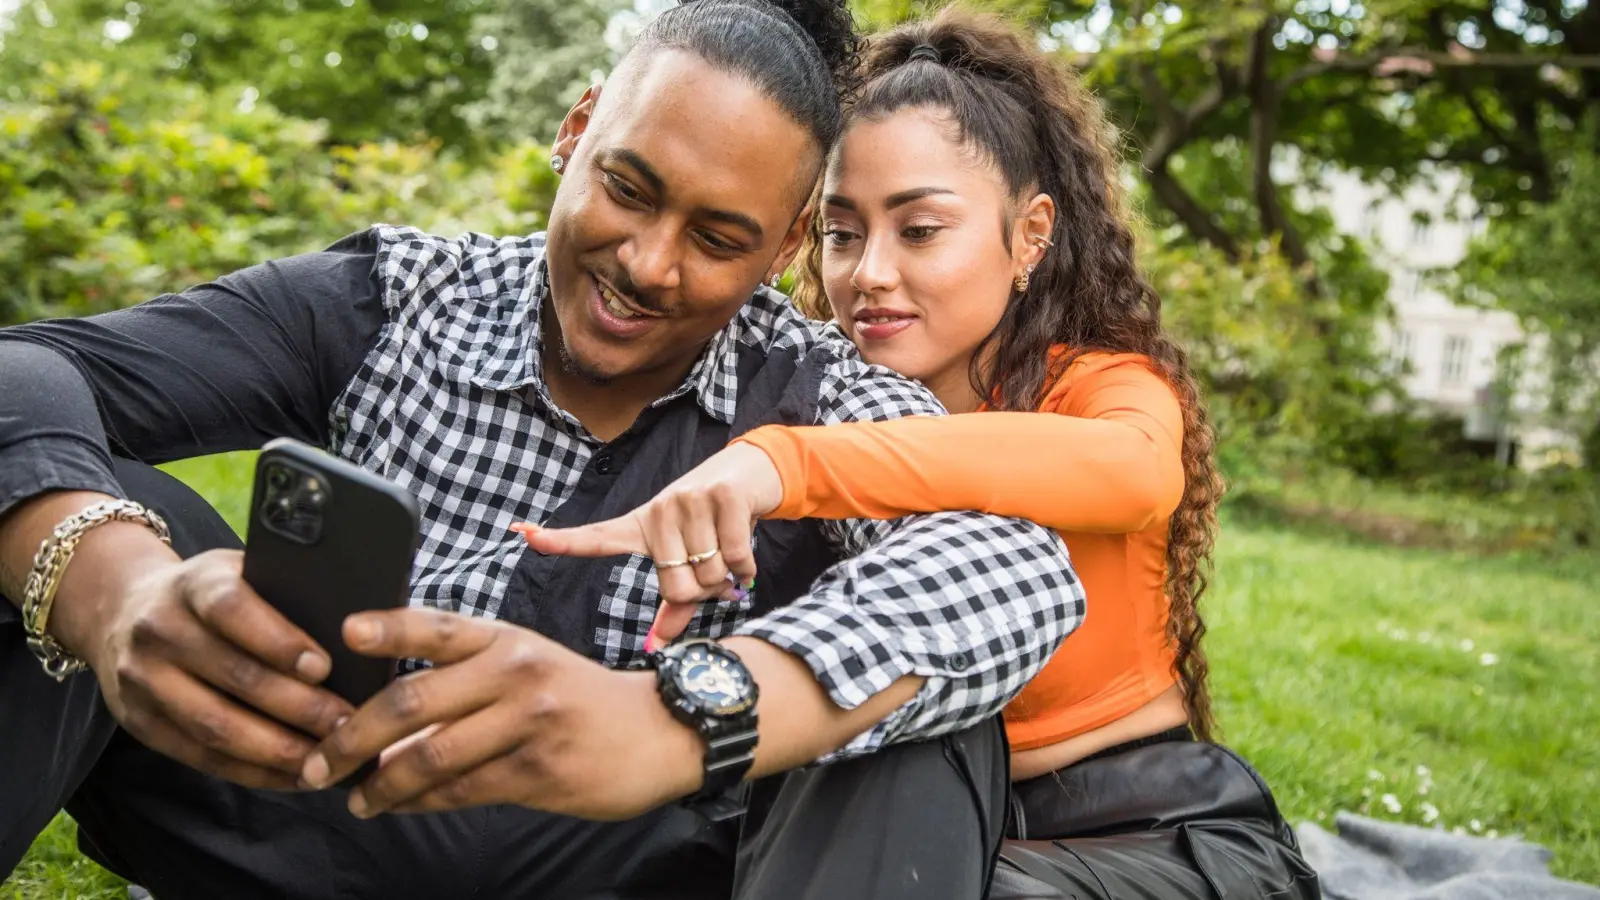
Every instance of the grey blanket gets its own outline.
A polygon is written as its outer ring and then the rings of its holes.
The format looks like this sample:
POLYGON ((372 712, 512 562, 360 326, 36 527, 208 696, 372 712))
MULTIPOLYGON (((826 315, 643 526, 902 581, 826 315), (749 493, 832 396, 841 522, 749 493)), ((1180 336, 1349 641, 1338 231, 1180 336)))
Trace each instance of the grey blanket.
POLYGON ((1309 822, 1296 829, 1306 860, 1317 870, 1326 900, 1600 900, 1600 888, 1555 878, 1548 871, 1549 849, 1513 838, 1488 838, 1459 835, 1439 830, 1386 822, 1342 812, 1335 817, 1337 835, 1309 822))

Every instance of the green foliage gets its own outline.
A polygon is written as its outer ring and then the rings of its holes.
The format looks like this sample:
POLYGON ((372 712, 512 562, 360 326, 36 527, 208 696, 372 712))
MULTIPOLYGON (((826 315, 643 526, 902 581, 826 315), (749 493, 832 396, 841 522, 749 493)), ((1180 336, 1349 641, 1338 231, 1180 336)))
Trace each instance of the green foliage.
POLYGON ((257 260, 254 252, 295 251, 306 238, 304 212, 323 201, 310 172, 325 165, 317 126, 284 118, 267 109, 241 114, 223 100, 174 83, 141 92, 130 74, 109 72, 101 61, 48 62, 25 85, 21 102, 0 100, 0 199, 17 214, 0 221, 0 322, 44 314, 79 314, 132 302, 168 286, 189 282, 257 260))
POLYGON ((1163 318, 1188 350, 1190 362, 1209 401, 1214 425, 1223 444, 1258 448, 1277 447, 1286 452, 1302 450, 1315 434, 1303 409, 1309 401, 1303 374, 1316 367, 1316 351, 1292 275, 1277 257, 1249 258, 1233 265, 1211 248, 1177 244, 1145 251, 1142 260, 1148 275, 1163 299, 1163 318))
MULTIPOLYGON (((1564 54, 1592 54, 1600 37, 1600 8, 1588 3, 1463 3, 1458 0, 1369 0, 1355 4, 1318 0, 1226 0, 1209 3, 1133 2, 1129 0, 1048 0, 1041 15, 1053 37, 1096 49, 1084 63, 1087 74, 1143 149, 1171 123, 1170 110, 1196 110, 1198 101, 1219 89, 1224 101, 1190 123, 1195 142, 1245 137, 1255 112, 1271 116, 1279 145, 1292 145, 1310 158, 1356 170, 1373 179, 1398 185, 1421 174, 1427 161, 1445 162, 1465 169, 1477 198, 1506 208, 1525 200, 1548 201, 1554 148, 1542 145, 1537 125, 1570 131, 1600 100, 1600 80, 1590 71, 1540 67, 1538 62, 1564 54), (1277 101, 1269 106, 1250 96, 1251 38, 1264 35, 1260 72, 1277 101), (1152 73, 1161 90, 1152 92, 1152 73)), ((1200 195, 1210 207, 1247 194, 1200 195)))
POLYGON ((526 231, 540 227, 554 183, 538 146, 514 146, 489 167, 472 167, 437 152, 437 144, 368 144, 327 149, 322 126, 284 115, 265 103, 243 110, 234 92, 212 94, 170 81, 150 83, 95 60, 43 63, 0 107, 0 203, 16 214, 0 219, 0 324, 46 315, 83 314, 128 304, 272 257, 312 250, 375 222, 401 222, 440 231, 526 231))
MULTIPOLYGON (((1600 544, 1600 476, 1592 462, 1585 468, 1563 464, 1551 466, 1520 479, 1506 499, 1515 508, 1537 510, 1551 522, 1560 541, 1577 547, 1590 548, 1600 544)), ((1596 460, 1592 447, 1586 460, 1596 460)))
MULTIPOLYGON (((869 31, 887 28, 914 19, 931 16, 948 3, 947 0, 853 0, 850 5, 858 23, 863 30, 869 31)), ((970 3, 970 7, 997 14, 1022 22, 1044 26, 1049 4, 1044 0, 989 0, 981 3, 970 3)))
POLYGON ((616 14, 631 7, 621 0, 190 0, 28 0, 6 41, 0 72, 23 74, 75 50, 114 60, 116 71, 156 80, 177 79, 204 90, 271 104, 288 116, 325 122, 327 143, 342 144, 389 141, 420 143, 435 141, 450 152, 476 157, 504 144, 530 140, 549 142, 570 104, 616 62, 606 33, 616 14))
POLYGON ((7 55, 48 56, 52 45, 93 45, 118 51, 120 72, 137 68, 144 77, 170 76, 211 91, 252 89, 262 99, 294 117, 328 121, 328 140, 347 144, 388 139, 412 142, 433 137, 456 149, 477 141, 459 109, 483 96, 495 59, 474 29, 475 18, 495 9, 497 0, 49 0, 26 0, 24 5, 47 11, 45 15, 21 15, 15 32, 7 38, 7 55), (126 35, 117 43, 84 38, 103 34, 126 35))
MULTIPOLYGON (((1326 370, 1326 391, 1369 396, 1387 389, 1371 354, 1370 323, 1384 314, 1384 280, 1358 243, 1340 237, 1290 184, 1314 183, 1324 166, 1352 172, 1397 189, 1427 177, 1437 162, 1462 171, 1478 208, 1500 220, 1488 243, 1498 244, 1517 231, 1525 236, 1498 251, 1503 255, 1526 249, 1527 306, 1550 318, 1543 330, 1558 362, 1556 374, 1577 392, 1600 393, 1600 374, 1569 363, 1594 361, 1597 342, 1573 319, 1595 322, 1593 295, 1578 293, 1594 283, 1596 183, 1564 158, 1576 147, 1596 147, 1579 123, 1600 113, 1600 75, 1557 58, 1600 50, 1600 3, 1463 4, 1454 0, 1371 0, 1357 4, 1321 0, 1227 0, 1215 3, 1132 2, 1128 0, 1050 0, 1025 12, 1097 90, 1138 156, 1154 219, 1247 265, 1268 245, 1305 278, 1305 299, 1319 325, 1311 339, 1347 365, 1326 370), (1550 295, 1566 290, 1553 281, 1572 285, 1572 305, 1550 295), (1525 214, 1534 222, 1525 229, 1508 221, 1525 214)), ((923 10, 919 0, 870 0, 865 6, 881 21, 923 10)), ((1519 268, 1490 253, 1484 265, 1511 274, 1519 268)), ((1324 421, 1331 438, 1355 421, 1324 421)), ((1329 461, 1338 462, 1336 442, 1327 444, 1329 461)))
POLYGON ((1440 455, 1436 472, 1403 480, 1384 470, 1380 477, 1365 477, 1352 471, 1323 466, 1296 471, 1286 467, 1236 486, 1226 504, 1235 513, 1313 529, 1326 533, 1353 533, 1396 546, 1442 548, 1488 554, 1524 552, 1552 560, 1570 551, 1588 554, 1600 538, 1600 480, 1580 469, 1559 464, 1532 473, 1495 469, 1477 457, 1440 455))
POLYGON ((1209 405, 1223 471, 1237 485, 1316 459, 1336 461, 1339 436, 1370 417, 1371 401, 1383 383, 1370 363, 1373 312, 1337 303, 1308 303, 1285 259, 1266 246, 1260 253, 1249 249, 1234 262, 1214 248, 1183 241, 1178 226, 1170 226, 1146 244, 1140 261, 1163 300, 1163 318, 1184 345, 1209 405), (1331 342, 1348 348, 1337 358, 1326 352, 1331 342))
POLYGON ((616 61, 616 50, 606 39, 608 23, 630 5, 621 0, 592 0, 588 2, 553 2, 549 0, 500 0, 500 9, 480 18, 476 31, 496 45, 494 71, 483 97, 463 110, 468 122, 499 139, 552 141, 563 117, 589 85, 600 82, 616 61))
POLYGON ((1464 422, 1458 417, 1403 405, 1391 410, 1368 415, 1334 438, 1340 453, 1340 462, 1354 474, 1369 478, 1386 478, 1419 488, 1446 489, 1482 494, 1504 484, 1504 471, 1490 459, 1485 459, 1468 448, 1463 436, 1464 422))
MULTIPOLYGON (((1470 302, 1489 303, 1515 313, 1526 332, 1536 336, 1546 370, 1538 373, 1552 383, 1556 415, 1581 416, 1600 430, 1600 291, 1600 202, 1600 154, 1594 150, 1596 129, 1592 127, 1572 142, 1560 169, 1564 177, 1553 201, 1529 208, 1525 215, 1495 219, 1452 278, 1456 291, 1470 302)), ((1588 453, 1588 465, 1600 474, 1600 456, 1588 453)))

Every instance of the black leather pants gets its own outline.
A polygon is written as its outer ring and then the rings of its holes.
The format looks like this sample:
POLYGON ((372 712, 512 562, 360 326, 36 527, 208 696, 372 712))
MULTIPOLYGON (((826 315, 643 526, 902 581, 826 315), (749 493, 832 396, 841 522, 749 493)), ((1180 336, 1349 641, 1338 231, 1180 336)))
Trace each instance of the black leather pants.
POLYGON ((1294 837, 1260 776, 1238 755, 1218 745, 1190 740, 1185 731, 1156 743, 1108 752, 1013 786, 1011 819, 990 899, 1113 898, 1120 900, 1163 900, 1265 898, 1276 900, 1312 900, 1321 896, 1316 873, 1303 861, 1294 837))

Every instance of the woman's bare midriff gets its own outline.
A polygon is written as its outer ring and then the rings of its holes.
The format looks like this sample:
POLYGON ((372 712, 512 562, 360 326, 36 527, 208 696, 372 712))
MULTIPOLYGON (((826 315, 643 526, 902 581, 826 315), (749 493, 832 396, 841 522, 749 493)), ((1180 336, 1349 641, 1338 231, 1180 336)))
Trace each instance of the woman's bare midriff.
POLYGON ((1137 739, 1152 736, 1185 724, 1187 717, 1180 686, 1174 685, 1155 699, 1129 714, 1093 730, 1046 746, 1015 752, 1011 756, 1011 777, 1014 782, 1039 776, 1074 763, 1106 748, 1137 739))

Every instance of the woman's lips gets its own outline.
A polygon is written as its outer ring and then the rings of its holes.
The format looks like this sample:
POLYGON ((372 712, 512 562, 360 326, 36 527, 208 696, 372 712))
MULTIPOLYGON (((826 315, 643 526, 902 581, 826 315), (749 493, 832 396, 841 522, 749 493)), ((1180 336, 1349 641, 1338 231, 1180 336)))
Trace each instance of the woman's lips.
POLYGON ((916 315, 876 310, 868 310, 854 317, 855 332, 864 340, 873 341, 886 340, 904 331, 917 321, 916 315))

